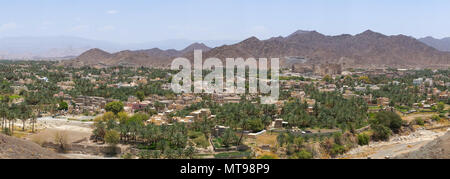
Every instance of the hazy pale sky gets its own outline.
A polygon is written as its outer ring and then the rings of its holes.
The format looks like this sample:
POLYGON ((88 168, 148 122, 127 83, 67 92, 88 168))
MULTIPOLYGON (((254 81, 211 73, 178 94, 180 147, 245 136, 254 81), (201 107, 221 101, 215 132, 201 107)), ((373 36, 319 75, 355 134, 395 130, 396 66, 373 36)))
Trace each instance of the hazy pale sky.
POLYGON ((432 36, 440 38, 445 37, 450 37, 450 1, 446 0, 280 0, 69 0, 0 0, 0 37, 31 36, 75 36, 93 39, 124 43, 146 42, 173 39, 212 40, 240 40, 253 36, 263 39, 275 36, 285 36, 297 30, 315 30, 328 35, 347 34, 356 34, 368 29, 390 35, 403 34, 417 37, 432 36))

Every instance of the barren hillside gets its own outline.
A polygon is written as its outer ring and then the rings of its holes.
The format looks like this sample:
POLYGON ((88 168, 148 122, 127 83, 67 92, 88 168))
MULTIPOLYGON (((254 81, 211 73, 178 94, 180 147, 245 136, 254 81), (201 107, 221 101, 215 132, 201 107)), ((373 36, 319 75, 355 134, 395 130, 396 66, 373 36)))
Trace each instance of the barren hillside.
POLYGON ((52 151, 43 148, 37 144, 36 144, 32 142, 19 139, 1 134, 0 135, 0 159, 61 159, 65 158, 52 151))

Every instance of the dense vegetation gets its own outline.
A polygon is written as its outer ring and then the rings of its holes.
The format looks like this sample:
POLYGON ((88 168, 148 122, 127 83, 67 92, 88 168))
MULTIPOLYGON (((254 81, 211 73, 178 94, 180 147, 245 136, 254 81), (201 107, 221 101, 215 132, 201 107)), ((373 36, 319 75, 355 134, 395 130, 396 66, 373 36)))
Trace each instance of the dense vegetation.
POLYGON ((306 102, 302 102, 297 99, 288 102, 283 106, 281 117, 287 121, 291 127, 308 128, 330 128, 328 129, 340 128, 344 130, 354 130, 362 127, 367 124, 367 113, 368 107, 366 102, 360 98, 344 99, 340 94, 335 92, 331 93, 326 92, 322 93, 309 86, 307 91, 316 102, 313 106, 313 112, 308 114, 307 110, 309 106, 306 102))

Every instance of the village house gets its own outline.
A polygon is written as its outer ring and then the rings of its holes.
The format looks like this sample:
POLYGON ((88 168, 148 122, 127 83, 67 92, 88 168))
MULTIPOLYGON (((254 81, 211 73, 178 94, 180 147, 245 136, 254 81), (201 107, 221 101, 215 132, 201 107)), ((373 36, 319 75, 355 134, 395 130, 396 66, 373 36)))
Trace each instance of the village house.
POLYGON ((291 93, 291 97, 301 99, 299 100, 303 101, 306 95, 304 91, 292 91, 291 93))
POLYGON ((13 90, 14 94, 21 94, 19 93, 23 91, 27 92, 28 90, 28 88, 27 87, 22 85, 23 86, 11 86, 11 87, 13 90))
POLYGON ((146 123, 148 124, 152 123, 150 124, 159 125, 164 125, 169 124, 167 120, 168 119, 166 115, 163 113, 158 113, 158 114, 151 117, 150 118, 146 123))
POLYGON ((449 92, 447 91, 443 91, 445 92, 441 92, 439 95, 439 100, 447 100, 449 97, 449 92))
POLYGON ((429 78, 425 79, 425 81, 423 83, 424 85, 429 86, 430 86, 430 87, 434 85, 433 80, 434 79, 429 78))
POLYGON ((373 98, 372 94, 368 94, 370 95, 366 95, 362 96, 362 97, 366 103, 371 104, 373 103, 373 98))
POLYGON ((344 98, 346 99, 350 99, 354 97, 355 97, 359 96, 355 94, 351 91, 350 90, 346 90, 343 95, 344 98))
POLYGON ((358 86, 354 88, 355 90, 355 91, 359 92, 363 92, 367 90, 367 88, 366 87, 358 86))
POLYGON ((190 117, 191 116, 195 117, 192 119, 195 121, 199 121, 204 119, 205 118, 209 119, 211 117, 211 113, 210 109, 199 109, 201 110, 194 111, 190 113, 190 117))
POLYGON ((390 100, 389 98, 384 97, 381 97, 377 98, 377 104, 381 106, 389 106, 390 100))
POLYGON ((289 122, 286 122, 282 119, 276 119, 273 123, 273 127, 276 129, 280 129, 285 127, 288 123, 289 122))
POLYGON ((80 96, 75 99, 74 99, 76 107, 75 106, 74 112, 77 113, 89 112, 91 113, 98 112, 102 112, 108 102, 109 103, 115 101, 115 100, 110 99, 106 99, 102 97, 96 97, 84 96, 80 96))
POLYGON ((213 130, 213 134, 215 137, 219 137, 223 136, 223 135, 227 129, 231 128, 229 127, 224 126, 216 125, 213 130))
POLYGON ((134 96, 129 96, 127 100, 127 102, 132 103, 138 102, 138 98, 134 96))
POLYGON ((140 102, 136 102, 132 103, 132 110, 133 112, 145 109, 145 108, 151 104, 151 102, 149 101, 144 101, 140 102))
POLYGON ((417 78, 419 79, 414 79, 413 82, 414 85, 418 86, 422 85, 423 82, 423 78, 417 78))
POLYGON ((73 81, 66 81, 62 82, 58 82, 57 85, 63 90, 72 90, 74 88, 75 84, 73 81))

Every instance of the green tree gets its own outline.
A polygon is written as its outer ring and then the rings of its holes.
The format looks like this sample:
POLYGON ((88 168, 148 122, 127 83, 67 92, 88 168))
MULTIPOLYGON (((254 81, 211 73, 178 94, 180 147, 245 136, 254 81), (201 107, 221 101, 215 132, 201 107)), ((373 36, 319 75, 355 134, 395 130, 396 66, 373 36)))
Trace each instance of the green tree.
POLYGON ((233 130, 231 129, 227 129, 222 137, 222 143, 225 147, 229 147, 233 142, 234 144, 237 140, 237 137, 233 130))
POLYGON ((360 134, 357 136, 358 140, 358 144, 362 146, 367 145, 368 145, 370 140, 370 136, 366 134, 362 133, 364 134, 360 134))
POLYGON ((194 157, 195 152, 195 148, 193 146, 189 145, 184 151, 184 156, 190 159, 193 159, 194 157))
POLYGON ((65 111, 67 111, 69 108, 69 103, 68 105, 65 101, 61 101, 59 104, 58 110, 65 111))
POLYGON ((123 103, 119 101, 115 101, 115 102, 108 103, 105 107, 105 110, 109 112, 112 112, 117 115, 120 112, 124 111, 124 105, 123 103))
POLYGON ((327 75, 323 77, 323 81, 330 83, 333 81, 332 77, 328 75, 327 75))
POLYGON ((16 121, 16 119, 18 115, 17 107, 16 105, 12 105, 9 109, 6 116, 8 117, 6 117, 7 119, 9 124, 7 125, 9 125, 8 130, 7 130, 9 135, 13 135, 14 131, 14 124, 16 121))
POLYGON ((116 146, 120 141, 120 137, 119 132, 118 132, 114 130, 108 130, 105 134, 105 142, 110 145, 110 154, 116 154, 116 146))
POLYGON ((371 122, 371 125, 381 125, 390 128, 392 131, 397 133, 401 127, 402 125, 402 120, 400 116, 394 112, 386 111, 380 111, 382 112, 378 112, 375 116, 375 119, 373 119, 369 122, 371 122))
POLYGON ((437 109, 440 113, 441 112, 445 109, 445 104, 443 102, 439 102, 437 105, 437 109))
POLYGON ((94 125, 95 129, 94 127, 93 133, 95 137, 95 141, 100 140, 100 141, 104 141, 104 138, 107 131, 105 122, 101 120, 95 120, 94 125))
POLYGON ((64 101, 61 101, 59 104, 58 110, 64 110, 64 111, 68 110, 68 103, 64 101))
POLYGON ((2 119, 1 123, 2 129, 5 129, 6 127, 6 119, 8 111, 8 109, 7 105, 2 103, 1 105, 0 103, 0 116, 2 119))
POLYGON ((117 145, 120 141, 120 137, 119 133, 115 130, 110 130, 105 133, 105 142, 108 144, 113 145, 117 145))
POLYGON ((302 147, 305 142, 305 139, 302 137, 295 137, 294 141, 293 142, 297 147, 298 145, 298 148, 302 147))
POLYGON ((143 91, 139 91, 136 93, 136 97, 142 102, 143 101, 145 97, 145 93, 143 91))
POLYGON ((383 125, 372 125, 371 127, 374 133, 373 132, 372 138, 377 141, 382 140, 388 140, 392 133, 392 131, 387 127, 383 125))
POLYGON ((21 104, 19 107, 17 116, 22 122, 22 131, 25 131, 26 126, 24 125, 26 125, 26 121, 30 119, 28 118, 31 118, 32 114, 31 113, 31 109, 27 106, 25 104, 21 104))
POLYGON ((313 157, 311 153, 304 149, 301 150, 294 155, 295 158, 298 159, 312 159, 313 157))
POLYGON ((258 132, 263 130, 265 126, 263 125, 265 124, 263 124, 261 119, 253 118, 255 119, 248 120, 249 130, 253 131, 254 132, 258 132))

